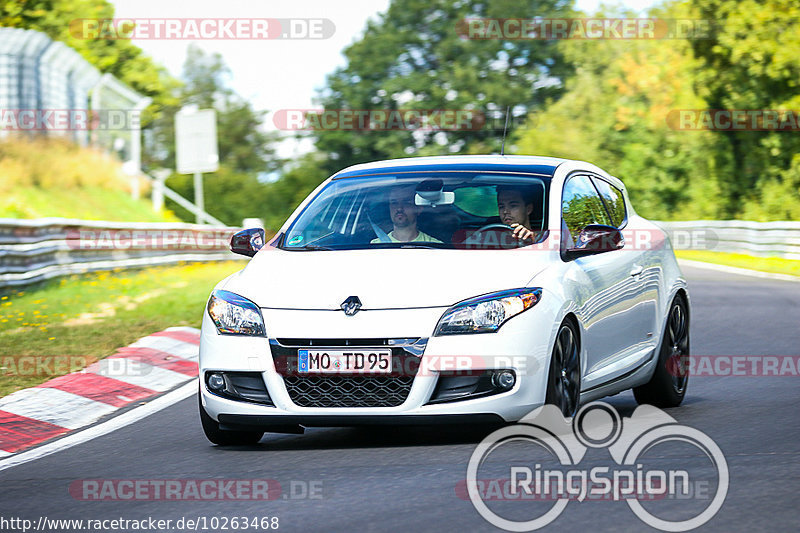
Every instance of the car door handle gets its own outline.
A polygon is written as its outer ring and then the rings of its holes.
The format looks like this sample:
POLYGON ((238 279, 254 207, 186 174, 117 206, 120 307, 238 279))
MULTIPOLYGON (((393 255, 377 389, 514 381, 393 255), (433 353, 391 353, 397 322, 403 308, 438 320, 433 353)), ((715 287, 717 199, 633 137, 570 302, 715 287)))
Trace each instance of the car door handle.
POLYGON ((635 277, 636 276, 640 275, 643 271, 644 270, 642 266, 640 265, 634 265, 630 273, 630 275, 635 277))

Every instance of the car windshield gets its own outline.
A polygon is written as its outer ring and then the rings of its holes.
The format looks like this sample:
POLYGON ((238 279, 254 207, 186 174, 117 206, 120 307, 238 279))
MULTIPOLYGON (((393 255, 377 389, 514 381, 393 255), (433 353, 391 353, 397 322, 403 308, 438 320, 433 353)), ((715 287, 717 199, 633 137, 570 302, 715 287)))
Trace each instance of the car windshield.
POLYGON ((547 195, 549 179, 530 175, 477 172, 399 173, 389 175, 349 177, 333 180, 313 198, 289 228, 280 242, 281 248, 289 250, 340 250, 412 247, 462 249, 497 249, 516 248, 539 242, 545 238, 547 195), (524 239, 512 234, 512 228, 522 225, 527 229, 524 239))

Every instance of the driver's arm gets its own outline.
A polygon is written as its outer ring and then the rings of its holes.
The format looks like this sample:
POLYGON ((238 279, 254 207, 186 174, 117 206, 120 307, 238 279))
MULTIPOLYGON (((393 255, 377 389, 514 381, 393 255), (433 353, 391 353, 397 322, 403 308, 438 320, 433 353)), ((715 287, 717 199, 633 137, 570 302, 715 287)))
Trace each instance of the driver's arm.
POLYGON ((510 225, 512 229, 513 227, 512 236, 520 240, 534 240, 535 232, 534 232, 523 225, 518 223, 514 223, 510 225))

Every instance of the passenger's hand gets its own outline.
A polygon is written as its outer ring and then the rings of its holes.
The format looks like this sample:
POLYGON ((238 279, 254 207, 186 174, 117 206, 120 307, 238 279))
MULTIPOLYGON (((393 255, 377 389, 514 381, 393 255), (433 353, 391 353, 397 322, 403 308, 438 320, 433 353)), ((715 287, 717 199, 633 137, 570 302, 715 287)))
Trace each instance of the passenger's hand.
POLYGON ((513 229, 512 236, 520 240, 527 241, 527 240, 534 241, 534 232, 523 225, 516 223, 510 224, 513 229))

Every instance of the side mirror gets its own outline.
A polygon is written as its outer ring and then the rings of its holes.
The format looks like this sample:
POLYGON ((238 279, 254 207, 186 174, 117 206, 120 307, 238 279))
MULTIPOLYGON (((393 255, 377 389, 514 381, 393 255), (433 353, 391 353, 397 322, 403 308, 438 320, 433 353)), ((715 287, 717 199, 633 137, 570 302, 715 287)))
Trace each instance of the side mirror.
POLYGON ((577 257, 607 252, 624 248, 624 238, 621 231, 616 227, 597 224, 590 224, 583 229, 578 237, 577 241, 573 247, 566 250, 565 254, 567 258, 571 259, 577 257))
POLYGON ((231 252, 251 257, 255 255, 264 245, 265 241, 265 231, 261 228, 253 228, 240 231, 234 234, 231 239, 230 246, 231 252))

